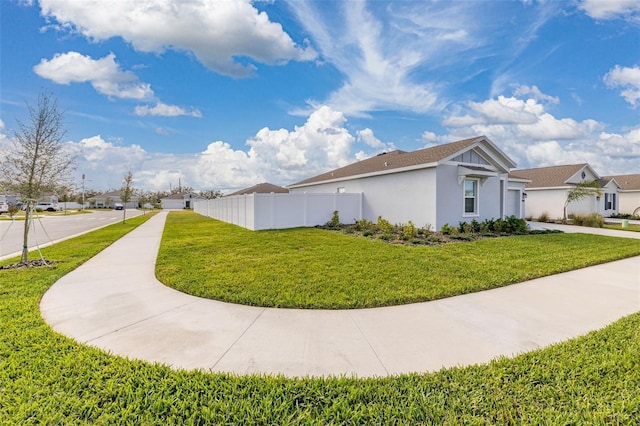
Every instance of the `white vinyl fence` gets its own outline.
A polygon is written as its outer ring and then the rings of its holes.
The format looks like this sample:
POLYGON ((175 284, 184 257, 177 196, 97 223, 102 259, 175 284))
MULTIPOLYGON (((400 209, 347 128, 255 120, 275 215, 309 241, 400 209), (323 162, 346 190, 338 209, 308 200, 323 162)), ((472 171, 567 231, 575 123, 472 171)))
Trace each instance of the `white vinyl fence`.
POLYGON ((290 193, 286 194, 276 193, 265 194, 255 193, 246 195, 231 196, 210 200, 199 200, 194 202, 193 208, 196 213, 253 230, 294 228, 295 227, 309 227, 324 224, 332 219, 333 211, 338 211, 341 223, 352 223, 362 218, 362 193, 290 193))

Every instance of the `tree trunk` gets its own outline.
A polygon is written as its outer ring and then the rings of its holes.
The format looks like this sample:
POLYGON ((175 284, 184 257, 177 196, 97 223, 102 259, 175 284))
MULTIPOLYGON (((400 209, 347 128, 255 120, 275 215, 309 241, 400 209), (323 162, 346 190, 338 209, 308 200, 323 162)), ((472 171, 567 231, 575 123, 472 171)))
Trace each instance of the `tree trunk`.
POLYGON ((25 213, 25 221, 23 237, 22 259, 22 263, 28 264, 28 238, 30 223, 30 216, 32 215, 30 203, 28 201, 25 213))

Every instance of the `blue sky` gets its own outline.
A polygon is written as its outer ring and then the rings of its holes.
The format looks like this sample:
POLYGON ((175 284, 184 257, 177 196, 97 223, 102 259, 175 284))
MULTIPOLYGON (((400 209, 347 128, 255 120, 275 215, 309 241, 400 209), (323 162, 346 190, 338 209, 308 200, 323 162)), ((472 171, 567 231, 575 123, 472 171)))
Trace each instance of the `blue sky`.
POLYGON ((99 190, 119 187, 127 170, 133 171, 136 187, 149 190, 167 189, 180 183, 199 189, 233 190, 266 181, 286 185, 333 168, 391 149, 411 150, 485 134, 523 168, 588 161, 600 174, 640 173, 640 2, 633 0, 542 2, 535 1, 403 2, 152 0, 131 2, 116 0, 1 0, 0 5, 0 153, 9 146, 19 119, 25 120, 25 101, 35 103, 40 90, 53 92, 66 115, 66 149, 77 158, 76 181, 85 172, 88 186, 99 190))

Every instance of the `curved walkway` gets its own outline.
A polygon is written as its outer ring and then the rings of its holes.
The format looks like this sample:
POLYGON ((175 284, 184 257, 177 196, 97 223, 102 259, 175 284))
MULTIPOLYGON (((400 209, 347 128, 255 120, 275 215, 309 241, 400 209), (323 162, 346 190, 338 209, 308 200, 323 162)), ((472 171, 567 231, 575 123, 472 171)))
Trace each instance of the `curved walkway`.
MULTIPOLYGON (((483 363, 500 356, 508 356, 542 347, 601 328, 622 317, 640 310, 640 258, 636 257, 496 289, 429 302, 401 306, 358 310, 302 310, 249 307, 193 297, 168 288, 156 280, 153 270, 167 213, 160 213, 54 284, 41 301, 41 313, 53 329, 76 340, 126 357, 168 364, 174 367, 238 373, 281 373, 287 376, 325 376, 329 375, 384 376, 402 373, 435 371, 443 367, 483 363)), ((627 233, 631 237, 640 237, 639 233, 627 233)))

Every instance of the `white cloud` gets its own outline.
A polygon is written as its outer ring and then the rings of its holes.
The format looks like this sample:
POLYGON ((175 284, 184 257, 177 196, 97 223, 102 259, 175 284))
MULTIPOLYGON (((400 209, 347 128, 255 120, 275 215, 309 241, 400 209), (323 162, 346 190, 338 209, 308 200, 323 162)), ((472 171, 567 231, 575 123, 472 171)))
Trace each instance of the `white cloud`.
POLYGON ((624 89, 621 93, 625 100, 635 108, 637 106, 640 99, 640 67, 636 66, 632 67, 621 67, 617 65, 604 76, 603 80, 608 87, 615 88, 620 87, 624 89))
POLYGON ((78 32, 86 37, 96 41, 106 40, 112 37, 121 37, 139 51, 160 53, 167 49, 192 52, 199 61, 211 70, 231 76, 240 77, 252 74, 255 68, 254 64, 244 64, 237 58, 249 58, 256 62, 275 65, 292 60, 306 61, 314 59, 316 54, 312 48, 297 46, 279 24, 271 21, 266 12, 260 12, 252 5, 250 0, 194 0, 190 1, 176 0, 117 1, 92 0, 40 0, 42 15, 57 21, 60 28, 78 32))
POLYGON ((136 106, 135 110, 135 114, 139 116, 144 116, 148 115, 157 116, 171 117, 180 116, 190 116, 194 117, 201 118, 202 116, 201 112, 197 109, 193 109, 193 108, 189 111, 177 106, 173 105, 168 105, 158 101, 154 107, 149 107, 148 105, 140 106, 136 106))
MULTIPOLYGON (((637 168, 640 163, 640 126, 625 133, 606 133, 604 124, 591 119, 579 121, 569 118, 558 118, 546 111, 544 106, 535 99, 524 99, 499 97, 477 103, 471 102, 462 110, 443 120, 443 125, 448 126, 449 134, 445 140, 454 140, 481 135, 485 135, 495 142, 510 156, 517 162, 520 168, 589 162, 600 174, 616 174, 637 173, 637 168)), ((435 134, 429 133, 426 139, 433 140, 435 134)))
POLYGON ((578 6, 578 8, 584 10, 586 14, 595 19, 604 19, 602 20, 621 18, 626 18, 630 20, 640 21, 640 3, 636 0, 583 0, 578 6))
POLYGON ((103 58, 97 60, 73 51, 57 54, 50 60, 42 59, 38 65, 34 66, 34 72, 41 77, 49 79, 59 84, 64 84, 88 82, 100 93, 110 97, 126 99, 149 99, 153 97, 153 92, 149 84, 141 82, 133 72, 121 70, 115 59, 115 55, 111 53, 103 58))
POLYGON ((249 152, 250 156, 259 160, 264 175, 269 175, 281 182, 287 179, 298 180, 323 171, 348 164, 353 158, 350 154, 351 147, 355 139, 344 126, 346 120, 343 114, 324 105, 311 114, 304 125, 291 131, 285 129, 273 130, 266 128, 261 129, 255 136, 249 139, 247 143, 251 148, 249 152))
MULTIPOLYGON (((287 185, 322 172, 353 162, 359 155, 363 158, 375 154, 377 147, 394 147, 389 143, 372 147, 365 144, 366 148, 356 154, 351 153, 357 139, 345 128, 345 115, 324 105, 311 114, 303 125, 295 126, 293 130, 263 128, 247 140, 247 150, 235 149, 225 141, 212 141, 200 152, 188 154, 170 154, 149 152, 136 145, 124 145, 120 142, 106 141, 98 135, 65 144, 67 150, 78 159, 77 174, 85 173, 87 177, 87 187, 101 190, 119 187, 125 173, 130 170, 134 173, 135 187, 150 190, 169 189, 169 185, 177 185, 180 178, 182 184, 199 189, 216 189, 231 191, 266 181, 282 185, 287 185)), ((377 139, 369 128, 357 133, 366 138, 371 143, 377 139)))
POLYGON ((378 139, 370 128, 366 128, 357 132, 357 140, 364 143, 368 146, 375 149, 378 152, 387 151, 391 151, 396 149, 395 145, 391 142, 385 143, 378 139))
POLYGON ((539 88, 535 85, 530 87, 525 85, 521 85, 514 92, 514 96, 521 96, 532 95, 535 100, 542 101, 546 101, 555 104, 559 104, 559 98, 548 95, 541 92, 539 88))

